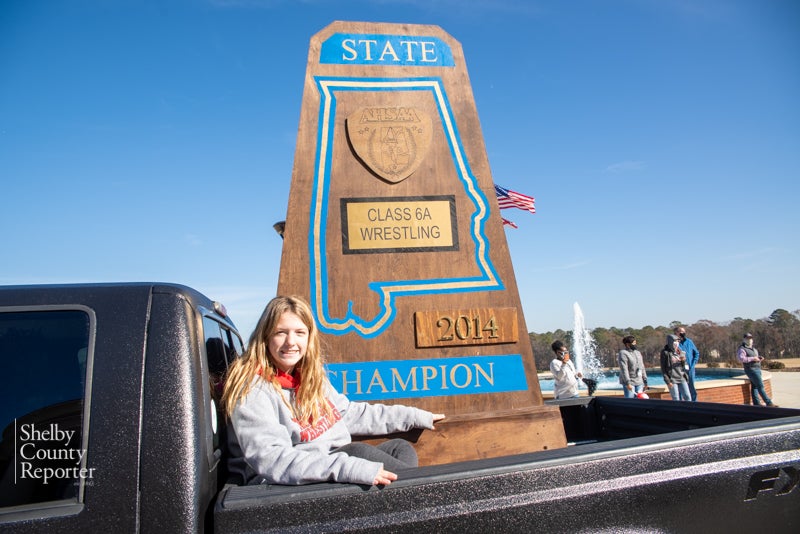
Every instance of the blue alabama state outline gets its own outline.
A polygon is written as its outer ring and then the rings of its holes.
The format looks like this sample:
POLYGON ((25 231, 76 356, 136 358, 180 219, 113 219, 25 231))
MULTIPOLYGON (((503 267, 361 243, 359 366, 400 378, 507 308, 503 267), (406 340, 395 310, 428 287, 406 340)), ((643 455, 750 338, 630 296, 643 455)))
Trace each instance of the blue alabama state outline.
POLYGON ((320 95, 317 146, 310 216, 311 235, 309 239, 310 271, 310 289, 314 313, 321 331, 337 335, 354 332, 367 339, 380 335, 392 322, 396 313, 395 298, 401 296, 495 290, 503 290, 504 286, 489 257, 489 245, 484 230, 490 211, 487 200, 470 169, 456 124, 440 78, 372 78, 314 77, 320 95), (325 246, 327 229, 325 221, 328 210, 328 197, 334 137, 334 122, 336 110, 336 91, 431 91, 438 110, 458 176, 476 207, 471 217, 470 235, 475 244, 475 259, 480 271, 481 276, 462 278, 442 278, 426 280, 373 281, 367 285, 380 296, 380 311, 374 318, 366 319, 358 316, 352 312, 352 301, 348 302, 348 311, 344 318, 331 317, 328 306, 328 282, 325 246))

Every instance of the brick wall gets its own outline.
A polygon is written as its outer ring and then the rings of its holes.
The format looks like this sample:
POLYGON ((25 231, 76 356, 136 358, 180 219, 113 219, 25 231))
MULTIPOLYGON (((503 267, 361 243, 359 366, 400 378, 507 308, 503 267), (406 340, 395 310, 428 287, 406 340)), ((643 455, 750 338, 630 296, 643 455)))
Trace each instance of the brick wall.
MULTIPOLYGON (((698 390, 698 401, 740 404, 751 404, 750 382, 745 380, 739 385, 735 385, 709 388, 698 390)), ((770 398, 773 397, 771 379, 765 379, 764 383, 767 394, 770 398)))
MULTIPOLYGON (((730 384, 710 387, 701 387, 697 388, 697 400, 701 402, 710 402, 736 404, 751 404, 750 389, 750 384, 749 380, 729 380, 730 384)), ((670 400, 671 398, 667 391, 648 391, 648 396, 652 399, 659 399, 670 400)), ((773 395, 771 380, 765 377, 764 382, 767 394, 771 399, 773 395)))

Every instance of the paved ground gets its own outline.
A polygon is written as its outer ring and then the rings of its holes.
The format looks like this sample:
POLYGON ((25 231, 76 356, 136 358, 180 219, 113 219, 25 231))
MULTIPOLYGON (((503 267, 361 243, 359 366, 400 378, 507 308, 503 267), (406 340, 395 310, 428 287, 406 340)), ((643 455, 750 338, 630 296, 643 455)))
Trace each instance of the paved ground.
POLYGON ((772 380, 773 400, 780 407, 800 408, 800 372, 779 372, 771 371, 772 380))

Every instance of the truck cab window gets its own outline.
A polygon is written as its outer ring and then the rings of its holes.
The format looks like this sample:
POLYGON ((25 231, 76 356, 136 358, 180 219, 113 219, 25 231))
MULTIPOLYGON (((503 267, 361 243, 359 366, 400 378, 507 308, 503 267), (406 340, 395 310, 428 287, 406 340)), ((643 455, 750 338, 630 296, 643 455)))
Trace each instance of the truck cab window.
POLYGON ((243 345, 239 335, 235 332, 227 329, 227 333, 230 338, 230 346, 232 351, 229 355, 229 364, 236 358, 242 355, 244 351, 243 345))
POLYGON ((228 363, 226 355, 227 349, 227 338, 221 330, 220 324, 212 318, 204 317, 203 320, 206 354, 208 363, 211 393, 214 400, 218 402, 222 394, 223 382, 228 363))
POLYGON ((90 326, 89 314, 82 310, 0 311, 0 368, 5 379, 0 402, 0 426, 2 433, 0 444, 0 506, 14 506, 68 499, 77 502, 82 481, 86 476, 82 418, 90 326))
POLYGON ((216 401, 220 399, 227 369, 234 359, 240 356, 243 350, 241 341, 237 333, 210 317, 204 317, 203 322, 206 352, 208 362, 211 388, 213 397, 216 401))

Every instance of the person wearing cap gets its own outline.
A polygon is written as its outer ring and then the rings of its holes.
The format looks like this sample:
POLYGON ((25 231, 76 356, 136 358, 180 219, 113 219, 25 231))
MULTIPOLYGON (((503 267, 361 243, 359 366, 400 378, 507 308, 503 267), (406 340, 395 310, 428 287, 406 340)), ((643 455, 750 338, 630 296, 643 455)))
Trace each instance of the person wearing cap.
POLYGON ((619 351, 618 356, 618 363, 620 370, 619 380, 622 385, 625 398, 636 398, 639 394, 643 393, 647 385, 647 376, 641 353, 636 348, 637 343, 635 337, 630 335, 624 337, 622 341, 625 348, 619 351))
POLYGON ((679 326, 674 329, 674 333, 678 336, 680 349, 685 353, 686 358, 688 385, 692 401, 697 401, 697 392, 695 386, 695 368, 699 360, 700 355, 699 351, 691 339, 687 337, 686 331, 683 326, 679 326))
POLYGON ((751 394, 752 404, 757 406, 761 405, 758 396, 760 395, 765 404, 769 406, 777 407, 767 395, 762 377, 761 368, 761 362, 764 358, 760 356, 757 350, 753 345, 754 342, 752 333, 744 333, 743 341, 737 352, 737 356, 739 360, 743 365, 745 373, 750 381, 751 385, 751 394))
POLYGON ((685 368, 686 360, 686 355, 680 348, 678 337, 673 334, 669 334, 664 348, 661 352, 660 365, 664 381, 669 390, 672 400, 691 401, 691 396, 688 384, 687 372, 685 368))
POLYGON ((579 380, 583 375, 576 370, 564 343, 557 339, 551 346, 555 354, 555 358, 550 362, 550 370, 554 378, 554 397, 556 400, 561 399, 574 398, 579 396, 579 380))

